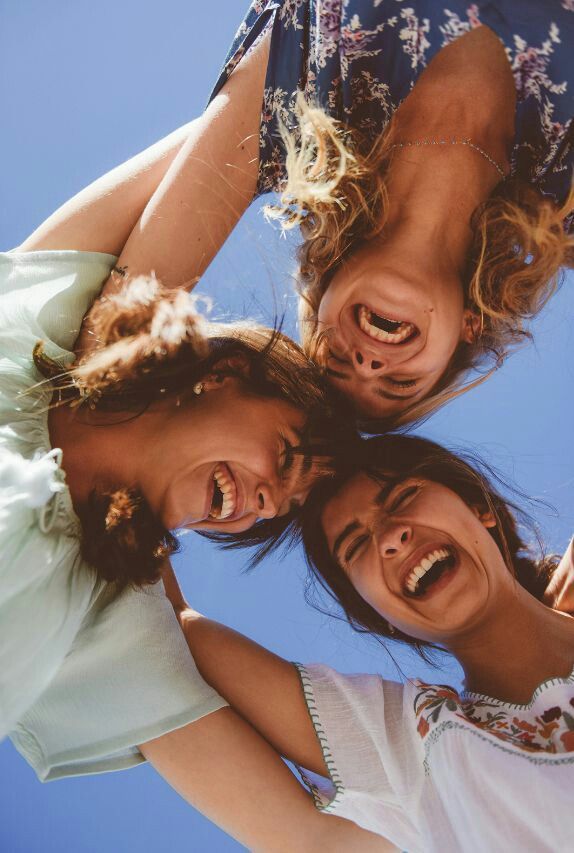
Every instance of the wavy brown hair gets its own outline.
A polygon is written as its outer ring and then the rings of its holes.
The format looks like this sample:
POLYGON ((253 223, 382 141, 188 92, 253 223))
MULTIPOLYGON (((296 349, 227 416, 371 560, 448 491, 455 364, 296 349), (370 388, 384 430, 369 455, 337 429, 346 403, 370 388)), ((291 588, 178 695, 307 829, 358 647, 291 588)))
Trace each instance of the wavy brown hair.
MULTIPOLYGON (((562 268, 574 265, 574 238, 566 233, 563 222, 574 207, 574 187, 562 205, 556 205, 524 180, 513 178, 501 181, 486 201, 477 207, 470 222, 474 236, 463 283, 466 306, 480 318, 481 330, 473 344, 461 343, 431 396, 403 412, 392 421, 371 422, 365 426, 374 431, 419 420, 450 399, 479 384, 501 365, 512 348, 531 337, 525 323, 537 314, 560 284, 562 268), (464 382, 463 377, 471 369, 484 371, 474 381, 464 382)), ((293 132, 283 131, 286 154, 287 179, 278 205, 267 207, 267 216, 281 219, 285 229, 299 225, 304 239, 298 253, 299 319, 303 349, 315 358, 320 358, 326 338, 316 330, 319 304, 336 270, 361 242, 369 240, 383 231, 388 213, 386 177, 393 155, 393 121, 372 146, 359 133, 328 116, 322 109, 308 105, 300 93, 297 100, 298 128, 293 132)))
POLYGON ((347 467, 332 482, 317 485, 298 520, 299 534, 303 541, 312 578, 341 608, 347 622, 358 632, 401 641, 413 647, 427 659, 427 652, 437 647, 404 634, 397 629, 391 631, 387 621, 361 598, 342 568, 331 556, 321 522, 322 514, 328 501, 360 472, 384 484, 401 482, 411 478, 426 479, 445 486, 458 495, 468 507, 476 506, 491 512, 497 525, 488 529, 500 551, 509 570, 520 584, 537 599, 541 600, 560 558, 545 555, 538 529, 532 520, 519 505, 526 497, 515 489, 516 501, 505 498, 494 484, 510 489, 495 472, 477 457, 470 454, 455 453, 433 442, 416 436, 390 435, 368 439, 354 445, 346 460, 347 467), (528 532, 535 545, 527 546, 519 530, 520 526, 528 532))
MULTIPOLYGON (((55 405, 72 405, 89 424, 104 426, 111 420, 135 418, 156 402, 173 400, 176 406, 180 396, 189 395, 195 383, 212 372, 220 376, 235 375, 242 383, 246 394, 283 399, 305 412, 307 418, 302 445, 296 450, 322 459, 324 472, 330 472, 329 461, 337 435, 352 432, 350 421, 337 406, 319 371, 293 341, 279 331, 247 323, 236 324, 208 323, 197 313, 195 300, 185 291, 164 289, 156 280, 140 278, 128 283, 121 292, 98 300, 90 315, 92 330, 100 345, 67 369, 46 357, 40 344, 33 353, 36 366, 55 388, 55 405), (240 355, 241 369, 233 367, 240 355)), ((85 506, 78 508, 83 530, 82 550, 85 557, 105 580, 139 585, 157 582, 164 559, 177 550, 177 540, 154 514, 142 494, 120 483, 93 490, 85 506)))

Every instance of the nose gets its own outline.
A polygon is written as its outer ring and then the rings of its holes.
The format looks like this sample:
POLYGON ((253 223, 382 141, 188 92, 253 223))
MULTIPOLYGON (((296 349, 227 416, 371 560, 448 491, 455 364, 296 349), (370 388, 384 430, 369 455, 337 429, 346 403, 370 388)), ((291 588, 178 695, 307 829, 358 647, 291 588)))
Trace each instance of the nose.
POLYGON ((278 516, 280 503, 279 497, 268 483, 260 483, 256 490, 256 513, 260 518, 269 519, 278 516))
POLYGON ((378 548, 381 557, 388 558, 399 555, 404 548, 409 545, 412 539, 412 528, 408 525, 403 523, 399 524, 393 523, 389 523, 384 526, 378 535, 378 548))
POLYGON ((352 362, 356 373, 363 378, 368 379, 382 372, 386 369, 387 365, 384 361, 379 358, 375 358, 364 351, 354 347, 351 356, 352 362))

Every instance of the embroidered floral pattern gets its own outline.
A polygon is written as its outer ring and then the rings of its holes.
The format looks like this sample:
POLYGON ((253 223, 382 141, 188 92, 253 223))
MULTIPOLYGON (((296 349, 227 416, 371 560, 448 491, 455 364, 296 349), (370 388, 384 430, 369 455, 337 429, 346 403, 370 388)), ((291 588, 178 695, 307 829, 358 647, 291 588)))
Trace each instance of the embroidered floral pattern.
POLYGON ((466 0, 450 0, 446 8, 431 0, 254 0, 233 44, 227 62, 215 88, 216 93, 248 49, 276 14, 262 114, 259 193, 279 188, 285 176, 284 165, 285 154, 279 124, 293 125, 294 92, 301 88, 308 98, 318 102, 335 117, 360 129, 371 142, 375 140, 415 84, 420 74, 441 49, 482 24, 490 27, 502 40, 515 81, 517 94, 516 134, 511 166, 513 173, 533 182, 543 192, 562 202, 568 194, 574 159, 572 139, 572 95, 574 67, 570 56, 574 33, 574 0, 561 0, 543 5, 535 0, 510 0, 499 7, 499 3, 470 3, 466 0))
POLYGON ((552 754, 568 752, 574 752, 574 675, 567 679, 557 679, 547 682, 538 689, 529 705, 510 705, 487 697, 471 696, 465 698, 448 686, 430 685, 416 681, 417 690, 414 700, 414 709, 418 733, 423 740, 442 726, 459 723, 479 731, 496 741, 502 741, 525 752, 544 752, 552 754), (559 693, 561 704, 553 704, 551 699, 559 693), (570 690, 565 704, 565 684, 570 690))

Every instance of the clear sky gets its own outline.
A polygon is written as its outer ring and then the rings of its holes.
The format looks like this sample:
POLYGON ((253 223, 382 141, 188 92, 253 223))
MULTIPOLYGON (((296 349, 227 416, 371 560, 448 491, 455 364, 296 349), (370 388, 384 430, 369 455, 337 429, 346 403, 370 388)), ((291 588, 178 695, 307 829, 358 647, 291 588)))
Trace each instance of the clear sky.
MULTIPOLYGON (((240 0, 150 2, 146 0, 0 0, 0 83, 3 111, 0 175, 0 249, 16 246, 44 217, 94 178, 201 112, 232 37, 248 3, 240 0)), ((550 547, 563 551, 571 534, 574 507, 573 488, 574 280, 571 275, 534 326, 537 342, 515 355, 495 378, 434 416, 420 432, 446 444, 472 447, 530 494, 552 503, 557 513, 536 511, 550 547)), ((223 853, 241 848, 192 810, 147 766, 117 773, 41 784, 8 742, 0 745, 1 810, 0 849, 9 853, 101 853, 146 853, 174 849, 223 853)), ((399 677, 385 650, 307 607, 303 598, 304 570, 300 553, 269 561, 249 576, 243 573, 242 556, 222 554, 191 533, 175 565, 190 603, 205 613, 229 624, 290 659, 325 662, 344 671, 369 671, 399 677)), ((285 328, 295 334, 293 297, 289 277, 294 268, 291 245, 264 221, 255 204, 203 279, 201 289, 215 299, 214 318, 242 316, 271 320, 275 305, 288 312, 285 328)), ((405 673, 445 681, 459 678, 455 667, 433 674, 412 657, 394 652, 405 673)))

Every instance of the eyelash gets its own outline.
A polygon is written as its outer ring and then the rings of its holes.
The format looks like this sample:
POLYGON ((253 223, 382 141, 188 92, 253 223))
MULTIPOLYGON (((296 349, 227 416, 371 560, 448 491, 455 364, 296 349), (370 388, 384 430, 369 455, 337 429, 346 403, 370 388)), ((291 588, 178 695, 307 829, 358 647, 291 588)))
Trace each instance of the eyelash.
POLYGON ((393 501, 389 509, 389 512, 393 513, 410 497, 417 493, 420 486, 414 485, 405 488, 393 501))
POLYGON ((386 379, 395 387, 404 389, 411 388, 415 386, 417 381, 416 379, 406 380, 396 380, 392 378, 387 376, 386 379))
POLYGON ((345 562, 348 564, 353 558, 356 554, 360 548, 369 538, 368 534, 362 534, 353 541, 345 553, 345 562))
POLYGON ((284 460, 281 467, 281 471, 282 475, 287 475, 293 465, 294 459, 293 445, 286 439, 284 437, 284 460))

